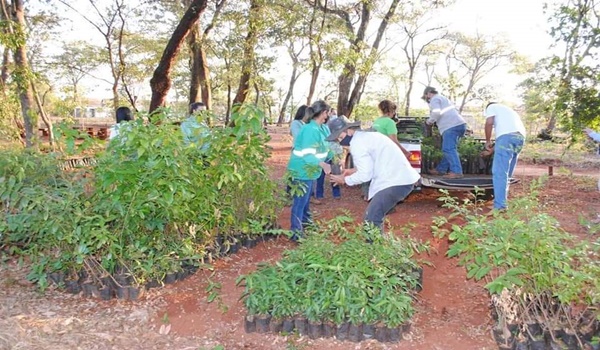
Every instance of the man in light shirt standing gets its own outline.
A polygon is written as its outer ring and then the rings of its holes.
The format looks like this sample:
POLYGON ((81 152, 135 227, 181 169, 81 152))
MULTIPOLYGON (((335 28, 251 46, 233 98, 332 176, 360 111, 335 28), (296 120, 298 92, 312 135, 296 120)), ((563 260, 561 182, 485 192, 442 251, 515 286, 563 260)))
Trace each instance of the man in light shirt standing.
POLYGON ((412 191, 415 183, 419 180, 420 176, 412 167, 398 146, 388 137, 376 131, 360 131, 360 122, 348 123, 339 118, 329 124, 331 135, 325 140, 339 142, 343 146, 349 145, 355 167, 351 169, 345 169, 341 175, 330 175, 331 181, 336 184, 352 186, 371 181, 368 196, 369 203, 364 216, 365 221, 382 228, 385 215, 398 203, 406 198, 412 191))
POLYGON ((518 156, 522 149, 525 140, 526 132, 525 128, 519 115, 511 108, 502 104, 491 102, 486 106, 484 115, 486 119, 485 129, 486 149, 489 150, 494 149, 494 156, 492 168, 492 175, 494 194, 494 209, 502 210, 507 208, 507 203, 509 180, 512 176, 518 160, 518 156), (492 130, 494 130, 495 136, 495 144, 493 147, 491 142, 492 130))
POLYGON ((467 127, 466 121, 459 113, 453 103, 449 101, 446 97, 439 95, 436 89, 429 86, 425 88, 422 98, 428 103, 430 110, 430 116, 426 123, 430 125, 436 123, 442 139, 442 147, 443 157, 435 169, 429 169, 429 173, 433 175, 443 175, 448 178, 461 178, 463 175, 462 167, 459 154, 457 149, 460 138, 464 137, 467 127))

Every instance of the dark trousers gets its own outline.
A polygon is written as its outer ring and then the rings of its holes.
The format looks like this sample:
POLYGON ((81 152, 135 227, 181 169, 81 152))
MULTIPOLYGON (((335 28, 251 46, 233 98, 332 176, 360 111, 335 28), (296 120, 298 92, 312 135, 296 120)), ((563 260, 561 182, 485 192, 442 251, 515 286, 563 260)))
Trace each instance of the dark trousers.
POLYGON ((383 228, 383 221, 386 214, 398 203, 403 200, 412 192, 414 185, 393 186, 382 190, 376 193, 370 201, 365 213, 364 221, 371 223, 381 229, 383 228))

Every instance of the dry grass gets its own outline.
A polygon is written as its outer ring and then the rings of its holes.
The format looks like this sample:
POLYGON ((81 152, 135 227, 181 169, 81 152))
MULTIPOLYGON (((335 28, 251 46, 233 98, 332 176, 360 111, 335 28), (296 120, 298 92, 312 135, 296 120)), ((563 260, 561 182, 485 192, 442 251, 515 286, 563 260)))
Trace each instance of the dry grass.
POLYGON ((23 279, 25 271, 13 263, 4 263, 0 269, 0 348, 17 350, 24 349, 151 349, 184 349, 213 348, 216 344, 208 340, 191 337, 182 338, 172 334, 161 335, 151 319, 163 302, 159 292, 139 302, 123 302, 114 300, 107 302, 98 301, 51 290, 42 295, 30 284, 23 279))
POLYGON ((529 142, 525 145, 519 159, 528 162, 538 164, 561 165, 575 168, 586 169, 600 169, 600 155, 597 154, 597 146, 589 142, 585 142, 569 145, 565 143, 543 142, 529 142))

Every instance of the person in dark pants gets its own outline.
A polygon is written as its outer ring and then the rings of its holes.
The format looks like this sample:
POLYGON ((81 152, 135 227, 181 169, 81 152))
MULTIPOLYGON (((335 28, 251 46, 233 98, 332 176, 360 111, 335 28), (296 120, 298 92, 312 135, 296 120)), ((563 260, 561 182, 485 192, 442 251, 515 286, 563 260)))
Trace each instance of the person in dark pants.
POLYGON ((341 185, 354 186, 371 180, 368 196, 369 203, 364 216, 365 221, 382 229, 385 215, 412 192, 415 183, 419 180, 420 176, 412 167, 400 148, 388 137, 376 131, 360 131, 360 122, 348 123, 339 118, 330 123, 331 134, 326 141, 338 141, 342 145, 349 145, 355 167, 351 169, 345 169, 341 175, 330 175, 331 182, 341 185))

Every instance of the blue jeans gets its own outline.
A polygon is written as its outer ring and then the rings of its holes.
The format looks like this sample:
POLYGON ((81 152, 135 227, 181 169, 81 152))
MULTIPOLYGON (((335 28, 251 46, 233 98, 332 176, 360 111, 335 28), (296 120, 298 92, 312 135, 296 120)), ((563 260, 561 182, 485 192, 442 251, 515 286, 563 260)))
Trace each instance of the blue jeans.
POLYGON ((381 230, 383 227, 383 222, 385 215, 401 201, 403 200, 412 192, 414 185, 395 186, 383 189, 375 194, 370 201, 365 213, 364 220, 367 222, 379 227, 381 230))
POLYGON ((442 146, 443 158, 437 166, 436 169, 439 173, 444 174, 450 172, 457 174, 463 174, 462 167, 457 147, 459 140, 465 135, 467 126, 466 123, 452 127, 444 131, 442 135, 442 146))
MULTIPOLYGON (((317 199, 321 199, 324 198, 324 192, 325 176, 326 178, 325 172, 321 169, 321 174, 317 180, 316 179, 316 184, 314 194, 317 199)), ((332 192, 333 198, 340 198, 341 196, 341 189, 339 185, 335 186, 332 183, 332 192)), ((326 163, 331 165, 332 161, 327 159, 326 163)))
POLYGON ((502 135, 496 139, 494 150, 494 156, 492 168, 492 175, 494 194, 494 209, 503 209, 507 207, 508 188, 509 184, 508 180, 512 177, 515 168, 517 164, 518 156, 522 149, 524 142, 524 136, 518 133, 502 135))
POLYGON ((304 180, 294 179, 292 182, 293 203, 291 209, 291 230, 293 233, 292 240, 296 241, 303 236, 303 226, 309 223, 311 219, 309 204, 310 204, 310 195, 312 191, 314 180, 304 180))

